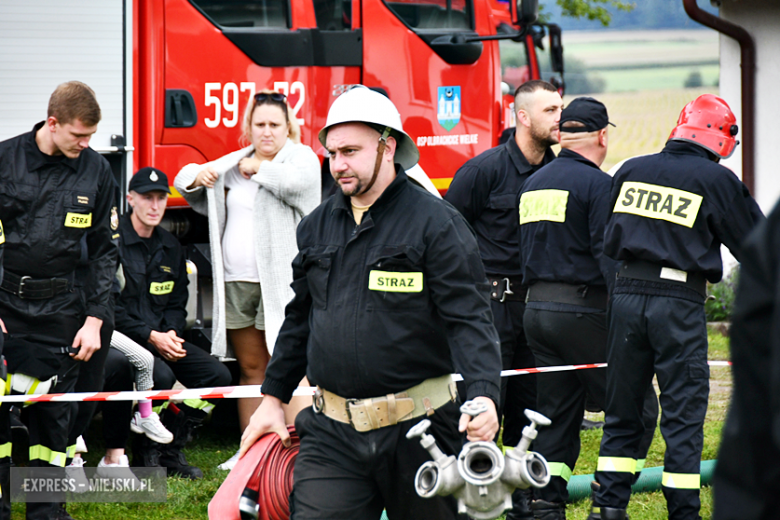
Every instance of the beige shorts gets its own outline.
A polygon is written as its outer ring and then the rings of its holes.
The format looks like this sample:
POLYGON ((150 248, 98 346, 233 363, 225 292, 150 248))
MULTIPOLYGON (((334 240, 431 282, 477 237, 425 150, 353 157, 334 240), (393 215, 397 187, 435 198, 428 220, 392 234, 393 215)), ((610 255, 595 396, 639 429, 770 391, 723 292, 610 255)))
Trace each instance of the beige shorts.
POLYGON ((257 330, 265 330, 264 312, 261 289, 260 283, 236 281, 236 282, 225 282, 226 329, 242 329, 253 325, 257 330))

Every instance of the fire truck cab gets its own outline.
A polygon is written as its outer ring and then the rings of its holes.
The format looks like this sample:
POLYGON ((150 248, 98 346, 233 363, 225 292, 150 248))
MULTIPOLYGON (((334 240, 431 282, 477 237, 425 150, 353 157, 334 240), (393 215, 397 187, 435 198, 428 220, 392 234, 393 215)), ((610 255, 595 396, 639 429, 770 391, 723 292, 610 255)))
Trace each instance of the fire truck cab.
MULTIPOLYGON (((149 165, 165 171, 171 180, 184 164, 208 162, 239 148, 244 106, 256 91, 269 88, 285 93, 302 128, 302 141, 326 160, 316 132, 324 125, 330 105, 348 86, 361 83, 387 94, 400 111, 405 128, 421 151, 420 165, 440 192, 445 193, 457 169, 467 160, 497 144, 502 131, 514 124, 508 85, 503 84, 499 39, 525 46, 525 79, 539 79, 543 72, 536 51, 546 33, 552 57, 550 71, 562 81, 560 32, 555 25, 535 25, 537 0, 91 0, 62 2, 27 0, 23 2, 0 2, 0 71, 0 141, 29 130, 35 122, 45 118, 48 97, 57 84, 77 78, 95 89, 104 115, 91 145, 110 160, 123 195, 132 172, 149 165)), ((189 209, 181 196, 172 189, 166 226, 185 242, 202 275, 209 275, 205 219, 189 209)), ((195 326, 208 327, 210 312, 199 309, 195 326)), ((330 181, 327 164, 323 164, 323 180, 330 181)))

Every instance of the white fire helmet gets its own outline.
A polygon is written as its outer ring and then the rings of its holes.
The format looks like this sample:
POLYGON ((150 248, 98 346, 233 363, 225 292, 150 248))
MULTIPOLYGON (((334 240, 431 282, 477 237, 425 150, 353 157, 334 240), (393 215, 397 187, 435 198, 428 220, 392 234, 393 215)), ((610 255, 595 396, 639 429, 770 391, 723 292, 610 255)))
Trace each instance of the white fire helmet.
POLYGON ((395 154, 394 162, 399 163, 404 170, 408 170, 418 163, 420 155, 415 143, 403 129, 400 115, 394 104, 385 96, 362 85, 356 85, 338 97, 329 110, 325 127, 319 133, 319 141, 325 147, 328 130, 335 125, 350 122, 361 122, 383 127, 388 127, 397 132, 398 143, 395 154))

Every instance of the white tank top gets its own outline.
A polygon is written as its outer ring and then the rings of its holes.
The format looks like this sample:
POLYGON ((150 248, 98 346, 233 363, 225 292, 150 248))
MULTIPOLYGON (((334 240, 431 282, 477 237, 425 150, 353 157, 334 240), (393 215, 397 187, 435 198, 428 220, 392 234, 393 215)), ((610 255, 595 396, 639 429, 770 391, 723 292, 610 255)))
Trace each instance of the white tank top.
POLYGON ((254 243, 254 224, 253 209, 259 185, 251 180, 245 178, 238 172, 238 167, 233 167, 225 173, 226 201, 226 225, 222 242, 223 258, 226 282, 240 281, 260 283, 254 243))

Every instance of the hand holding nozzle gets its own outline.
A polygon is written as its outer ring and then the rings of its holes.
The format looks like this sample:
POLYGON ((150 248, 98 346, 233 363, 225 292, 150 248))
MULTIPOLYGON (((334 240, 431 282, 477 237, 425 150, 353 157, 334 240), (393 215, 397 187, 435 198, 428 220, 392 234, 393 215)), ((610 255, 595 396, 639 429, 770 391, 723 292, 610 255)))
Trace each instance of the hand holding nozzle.
POLYGON ((480 396, 468 401, 461 406, 460 410, 462 414, 459 423, 459 432, 467 432, 467 437, 469 441, 492 441, 499 429, 499 424, 494 402, 488 397, 480 396))
POLYGON ((486 403, 474 400, 469 400, 462 404, 460 408, 461 413, 469 415, 473 418, 482 413, 486 412, 488 408, 486 403))

